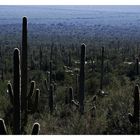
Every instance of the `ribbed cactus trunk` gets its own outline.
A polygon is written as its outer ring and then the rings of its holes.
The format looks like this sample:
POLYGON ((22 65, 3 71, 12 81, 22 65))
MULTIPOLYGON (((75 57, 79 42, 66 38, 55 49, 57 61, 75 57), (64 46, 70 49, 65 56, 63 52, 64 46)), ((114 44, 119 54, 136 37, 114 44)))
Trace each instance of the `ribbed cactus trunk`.
POLYGON ((21 134, 21 76, 20 61, 20 53, 19 49, 16 48, 14 51, 14 56, 13 60, 14 64, 14 76, 13 85, 14 83, 13 90, 14 95, 13 106, 14 110, 13 117, 13 133, 16 134, 21 134))
POLYGON ((138 124, 138 133, 139 131, 139 110, 140 112, 139 108, 140 110, 139 105, 139 98, 140 94, 139 87, 137 84, 135 87, 133 98, 134 96, 134 108, 133 106, 134 110, 133 114, 130 113, 128 114, 129 120, 132 124, 138 124))
POLYGON ((52 61, 50 61, 50 85, 52 82, 52 61))
POLYGON ((54 59, 53 58, 53 50, 54 44, 52 43, 50 50, 50 60, 54 59))
POLYGON ((74 100, 73 93, 73 88, 71 86, 69 89, 69 104, 71 105, 73 98, 74 100))
POLYGON ((52 84, 50 85, 49 98, 49 104, 50 112, 52 115, 53 111, 53 92, 54 88, 52 84))
POLYGON ((71 56, 71 52, 69 52, 68 59, 68 66, 71 67, 72 65, 71 56))
POLYGON ((38 135, 40 130, 40 124, 38 123, 34 123, 32 130, 32 133, 30 134, 34 135, 38 135))
POLYGON ((0 135, 6 135, 7 134, 7 130, 4 120, 0 118, 0 135))
POLYGON ((42 50, 40 45, 40 70, 42 70, 42 50))
POLYGON ((101 54, 101 72, 100 85, 100 90, 103 90, 103 83, 104 69, 104 47, 102 47, 101 54))
POLYGON ((13 95, 13 91, 11 83, 9 81, 8 86, 8 91, 10 99, 11 104, 13 105, 14 98, 13 95))
POLYGON ((86 55, 85 51, 86 53, 86 48, 85 44, 82 44, 81 47, 81 55, 80 66, 80 70, 79 85, 79 98, 80 108, 79 109, 81 110, 79 110, 82 115, 84 112, 84 99, 85 85, 85 53, 86 55))
POLYGON ((75 83, 75 93, 74 97, 77 99, 80 99, 78 98, 79 94, 78 96, 79 91, 78 93, 79 87, 79 74, 76 74, 75 83))
POLYGON ((139 59, 137 57, 136 62, 136 75, 139 75, 139 59))
POLYGON ((134 91, 134 116, 135 120, 139 125, 139 110, 140 112, 139 107, 139 98, 140 94, 139 96, 140 92, 139 94, 139 88, 137 84, 134 91))
POLYGON ((38 89, 36 89, 35 97, 33 109, 33 112, 37 112, 38 110, 39 102, 40 90, 38 89))
POLYGON ((28 95, 28 110, 32 110, 33 102, 32 103, 32 98, 34 94, 35 90, 35 81, 31 81, 31 85, 29 94, 28 95))
MULTIPOLYGON (((27 120, 27 79, 28 81, 27 76, 27 63, 28 59, 27 55, 28 57, 27 50, 28 50, 27 47, 27 18, 25 17, 23 17, 22 32, 22 51, 21 66, 21 104, 22 120, 22 126, 24 127, 25 124, 26 126, 27 120)), ((23 129, 25 128, 23 128, 21 128, 23 129)))

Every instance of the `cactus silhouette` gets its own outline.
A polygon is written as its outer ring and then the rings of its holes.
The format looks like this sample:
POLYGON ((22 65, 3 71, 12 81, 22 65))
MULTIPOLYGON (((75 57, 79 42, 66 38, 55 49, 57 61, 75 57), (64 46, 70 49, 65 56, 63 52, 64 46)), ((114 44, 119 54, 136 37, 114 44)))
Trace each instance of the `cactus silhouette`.
POLYGON ((86 53, 86 48, 85 44, 82 44, 81 47, 81 55, 80 66, 80 70, 79 85, 79 100, 80 106, 79 110, 80 108, 80 113, 83 114, 84 112, 84 98, 85 94, 84 96, 85 84, 85 53, 86 55, 85 51, 86 53))
POLYGON ((33 108, 33 112, 37 112, 38 110, 39 98, 40 94, 40 90, 38 89, 36 89, 35 98, 33 108))
POLYGON ((69 104, 71 104, 73 99, 73 88, 71 86, 69 89, 69 104))
POLYGON ((26 124, 27 120, 27 78, 28 80, 27 75, 27 66, 28 56, 27 51, 28 53, 27 44, 27 18, 25 17, 23 17, 22 32, 22 50, 21 65, 21 111, 23 116, 22 119, 23 119, 25 124, 26 124))
MULTIPOLYGON (((0 118, 0 135, 7 135, 8 134, 6 126, 4 120, 0 118)), ((30 134, 34 135, 38 135, 40 130, 40 124, 38 123, 34 123, 32 129, 32 133, 30 134)))
POLYGON ((32 130, 32 135, 38 135, 40 130, 40 124, 38 123, 34 123, 32 130))
POLYGON ((74 88, 70 87, 68 93, 66 93, 65 98, 65 104, 67 104, 71 105, 72 104, 72 100, 74 100, 73 93, 73 89, 74 88))
POLYGON ((139 75, 139 59, 137 57, 136 62, 136 75, 139 75))
POLYGON ((50 112, 52 115, 53 111, 53 92, 54 88, 52 84, 51 83, 50 87, 49 91, 50 89, 49 94, 49 104, 50 112))
POLYGON ((79 87, 79 74, 76 74, 76 79, 75 86, 76 84, 75 89, 75 95, 74 98, 75 96, 78 100, 79 94, 78 96, 79 91, 78 93, 79 87))
POLYGON ((35 81, 31 81, 31 85, 30 90, 28 96, 28 110, 32 110, 32 104, 33 106, 32 102, 32 99, 34 94, 35 88, 35 81))
POLYGON ((104 47, 102 47, 101 54, 101 73, 100 86, 100 90, 103 90, 103 82, 104 68, 104 47))
POLYGON ((129 120, 132 124, 138 123, 139 125, 139 93, 140 95, 139 87, 140 86, 136 85, 134 91, 134 110, 133 115, 130 113, 128 114, 129 120))
POLYGON ((40 70, 42 70, 42 58, 43 54, 42 53, 42 49, 40 45, 40 49, 39 54, 40 60, 39 64, 40 66, 40 70))
POLYGON ((50 61, 50 84, 52 84, 52 61, 50 61))
MULTIPOLYGON (((24 134, 25 132, 23 128, 26 126, 21 126, 25 124, 20 122, 22 122, 21 115, 21 76, 20 59, 20 52, 18 48, 15 48, 14 51, 14 55, 13 59, 14 69, 13 89, 12 90, 12 86, 10 82, 8 84, 8 91, 10 98, 10 100, 13 105, 13 134, 17 134, 16 135, 20 134, 24 134)), ((34 103, 32 107, 32 112, 34 109, 34 113, 38 108, 38 104, 40 92, 39 89, 36 89, 36 92, 35 99, 34 103)), ((0 119, 0 134, 7 134, 6 126, 5 125, 3 119, 0 119)), ((28 96, 28 99, 30 103, 30 101, 33 95, 35 86, 35 82, 33 80, 31 83, 31 87, 30 92, 28 96)), ((35 131, 36 133, 34 134, 37 134, 39 133, 39 129, 38 128, 38 133, 35 131)), ((40 125, 39 126, 40 128, 40 125)))
POLYGON ((10 82, 8 82, 8 92, 10 99, 11 104, 13 105, 13 99, 14 101, 13 92, 12 86, 10 82))
POLYGON ((20 53, 19 49, 15 48, 14 53, 14 59, 13 57, 14 61, 13 59, 14 65, 14 73, 13 88, 13 93, 14 97, 13 102, 14 111, 13 116, 14 121, 13 126, 13 133, 16 134, 21 134, 21 98, 20 100, 21 94, 21 76, 20 61, 20 53))
POLYGON ((2 119, 0 119, 0 135, 6 135, 7 133, 7 131, 4 120, 2 119))

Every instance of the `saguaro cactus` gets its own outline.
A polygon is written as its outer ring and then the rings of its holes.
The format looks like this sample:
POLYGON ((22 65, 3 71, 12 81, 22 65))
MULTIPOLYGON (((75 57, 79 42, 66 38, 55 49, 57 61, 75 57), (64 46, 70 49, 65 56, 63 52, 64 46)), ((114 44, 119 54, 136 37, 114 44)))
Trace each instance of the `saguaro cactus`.
POLYGON ((100 85, 100 89, 102 92, 103 88, 103 82, 104 68, 104 47, 102 47, 101 54, 101 74, 100 85))
POLYGON ((34 123, 32 130, 32 135, 38 135, 40 130, 40 124, 38 123, 34 123))
POLYGON ((41 45, 40 47, 40 52, 39 50, 40 59, 40 63, 39 61, 40 66, 40 70, 42 70, 42 57, 43 55, 41 45))
POLYGON ((38 111, 39 98, 40 94, 40 90, 38 89, 36 89, 35 97, 33 109, 34 112, 38 111))
POLYGON ((52 115, 53 109, 53 92, 54 88, 52 84, 51 83, 50 87, 49 91, 50 89, 49 96, 49 104, 50 112, 52 115))
POLYGON ((65 104, 67 104, 71 105, 72 104, 72 100, 74 100, 73 92, 73 88, 71 86, 68 91, 68 93, 66 93, 65 98, 65 104))
POLYGON ((132 124, 137 123, 139 124, 139 94, 140 96, 139 86, 137 85, 135 86, 134 95, 134 110, 133 115, 130 113, 128 114, 129 120, 132 124))
POLYGON ((137 57, 136 62, 136 75, 139 75, 139 59, 137 57))
POLYGON ((83 44, 81 46, 81 55, 80 66, 80 70, 79 85, 79 99, 80 107, 79 110, 80 108, 80 113, 83 114, 84 112, 84 97, 85 83, 85 60, 86 50, 86 46, 87 45, 83 44))
MULTIPOLYGON (((4 120, 0 118, 0 135, 7 135, 8 134, 6 126, 4 120)), ((40 130, 40 124, 36 122, 35 124, 34 122, 32 129, 32 133, 30 134, 34 135, 38 135, 40 130)))
POLYGON ((11 104, 13 105, 13 99, 14 101, 13 92, 12 86, 10 82, 8 82, 8 92, 10 99, 11 104))
POLYGON ((52 61, 50 61, 50 84, 52 84, 52 61))
POLYGON ((76 78, 75 82, 76 80, 75 85, 76 85, 75 88, 75 93, 74 97, 77 99, 80 99, 78 98, 79 96, 79 74, 76 74, 76 78))
POLYGON ((28 95, 28 110, 32 110, 32 104, 33 106, 32 102, 32 98, 34 94, 35 88, 35 81, 31 81, 31 85, 29 94, 28 95))
POLYGON ((69 99, 69 104, 71 104, 73 99, 74 99, 73 94, 73 88, 71 86, 69 89, 69 97, 68 101, 69 99))
POLYGON ((13 88, 14 96, 13 102, 14 110, 13 116, 14 120, 13 127, 13 133, 16 134, 21 134, 21 102, 20 98, 21 94, 21 76, 20 61, 20 53, 19 49, 16 48, 14 51, 14 59, 13 57, 14 61, 13 60, 14 64, 14 81, 13 79, 14 84, 13 88))
POLYGON ((2 119, 0 119, 0 135, 6 135, 7 133, 7 131, 4 120, 2 119))
POLYGON ((22 51, 21 66, 21 108, 22 112, 25 116, 24 119, 26 119, 27 109, 27 63, 28 59, 27 54, 28 56, 27 51, 28 53, 27 48, 27 18, 25 17, 23 17, 22 32, 22 51))

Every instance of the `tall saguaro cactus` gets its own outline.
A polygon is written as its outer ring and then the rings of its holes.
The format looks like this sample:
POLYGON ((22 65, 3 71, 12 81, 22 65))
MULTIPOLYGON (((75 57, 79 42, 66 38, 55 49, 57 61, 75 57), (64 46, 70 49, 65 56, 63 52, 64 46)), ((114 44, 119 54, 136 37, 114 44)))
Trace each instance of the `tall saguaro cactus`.
POLYGON ((21 94, 21 76, 20 61, 20 53, 19 49, 16 48, 14 51, 14 59, 13 57, 14 61, 13 60, 14 64, 14 81, 13 79, 14 84, 13 88, 14 98, 13 102, 14 110, 13 116, 14 120, 13 123, 14 121, 13 126, 13 133, 16 134, 21 134, 21 109, 20 105, 21 107, 21 102, 20 98, 21 94))
POLYGON ((101 74, 100 85, 100 89, 102 92, 103 88, 103 82, 104 68, 104 47, 102 47, 101 54, 101 74))
POLYGON ((40 70, 42 70, 42 58, 43 54, 41 46, 40 47, 39 55, 40 59, 39 66, 40 64, 40 70))
POLYGON ((80 108, 79 109, 81 110, 79 110, 82 115, 84 112, 84 99, 85 85, 85 60, 86 50, 86 46, 87 45, 83 44, 81 46, 81 55, 80 66, 80 70, 79 85, 79 98, 80 108))
POLYGON ((128 115, 129 119, 129 120, 132 124, 137 123, 139 124, 139 98, 140 94, 139 87, 138 85, 135 86, 134 95, 134 110, 133 115, 129 113, 128 115))
POLYGON ((73 94, 73 88, 71 86, 69 89, 69 100, 68 98, 69 102, 68 100, 69 104, 71 104, 73 99, 74 99, 73 94))
POLYGON ((50 61, 50 84, 52 84, 52 61, 50 61))
POLYGON ((22 88, 21 93, 21 108, 22 112, 26 114, 27 110, 27 59, 28 61, 27 54, 27 18, 25 17, 23 17, 22 32, 22 51, 21 66, 21 90, 22 88))
POLYGON ((139 59, 137 57, 136 62, 136 75, 139 75, 139 59))
POLYGON ((49 99, 49 104, 50 112, 52 115, 53 111, 53 92, 54 88, 52 84, 50 86, 49 99))

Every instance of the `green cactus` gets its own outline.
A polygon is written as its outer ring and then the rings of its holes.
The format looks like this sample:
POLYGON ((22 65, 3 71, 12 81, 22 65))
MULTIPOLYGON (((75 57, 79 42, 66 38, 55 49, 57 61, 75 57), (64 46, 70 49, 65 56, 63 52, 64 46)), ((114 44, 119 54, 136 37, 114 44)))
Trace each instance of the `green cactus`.
MULTIPOLYGON (((6 126, 4 120, 0 118, 0 135, 7 135, 8 134, 6 126)), ((35 124, 34 122, 32 129, 32 133, 30 134, 35 135, 39 135, 40 128, 40 124, 36 122, 35 124)))
POLYGON ((33 106, 33 112, 37 112, 38 110, 39 98, 40 94, 40 90, 38 89, 36 89, 35 98, 33 106))
MULTIPOLYGON (((12 90, 12 86, 10 82, 8 84, 8 91, 10 98, 10 100, 13 105, 13 134, 25 134, 25 132, 23 128, 26 126, 21 126, 25 124, 20 122, 22 122, 21 117, 21 78, 20 74, 21 76, 20 61, 20 52, 18 48, 16 48, 15 47, 13 60, 14 64, 14 77, 13 84, 13 88, 12 90)), ((36 91, 35 100, 33 105, 32 110, 34 109, 34 113, 38 108, 38 104, 40 92, 39 89, 36 89, 36 91)), ((33 95, 35 86, 35 82, 33 80, 31 83, 31 87, 30 92, 28 96, 28 101, 31 102, 29 101, 33 99, 31 99, 33 95)), ((0 133, 6 134, 8 134, 4 132, 7 132, 3 129, 4 127, 6 131, 6 128, 4 124, 4 120, 3 122, 1 118, 0 123, 0 131, 1 131, 0 133)), ((36 134, 38 134, 37 132, 36 134)))
POLYGON ((68 66, 71 67, 72 65, 71 56, 71 52, 69 52, 68 57, 68 66))
POLYGON ((50 84, 52 84, 52 61, 50 61, 50 84))
POLYGON ((66 93, 65 98, 65 104, 67 104, 71 105, 72 103, 73 98, 74 100, 73 93, 73 89, 74 88, 70 87, 68 93, 66 93))
POLYGON ((53 94, 54 88, 52 84, 50 85, 49 94, 49 104, 50 112, 52 115, 53 111, 53 94))
POLYGON ((137 57, 136 62, 136 75, 139 75, 139 59, 137 57))
POLYGON ((69 103, 70 105, 73 99, 74 99, 73 94, 73 88, 71 86, 69 89, 69 103))
POLYGON ((27 18, 25 17, 23 17, 22 32, 22 51, 21 66, 21 111, 23 116, 22 118, 24 121, 26 125, 27 119, 27 83, 28 79, 27 72, 27 68, 28 62, 27 64, 28 59, 28 55, 27 51, 28 53, 27 42, 27 18))
POLYGON ((13 100, 13 105, 14 109, 13 116, 14 121, 13 122, 13 133, 16 134, 21 134, 21 98, 20 100, 21 94, 21 78, 20 74, 21 76, 20 61, 20 52, 18 48, 15 48, 14 52, 14 56, 13 60, 14 64, 14 73, 13 88, 13 93, 14 97, 13 100))
POLYGON ((31 81, 31 85, 30 90, 28 96, 28 110, 32 110, 32 104, 33 106, 32 102, 32 99, 34 94, 35 88, 36 84, 35 86, 35 81, 31 81))
POLYGON ((76 83, 75 90, 75 96, 73 96, 77 99, 78 99, 78 95, 79 91, 78 93, 79 87, 79 74, 76 74, 76 80, 75 85, 76 83))
POLYGON ((14 98, 13 95, 14 97, 13 92, 12 86, 10 82, 8 82, 8 92, 10 99, 11 104, 13 105, 13 102, 14 98))
POLYGON ((140 96, 139 86, 137 85, 135 86, 134 95, 134 110, 133 115, 130 113, 128 114, 129 120, 132 124, 137 124, 135 123, 139 124, 139 94, 140 96))
POLYGON ((42 57, 43 55, 41 45, 40 47, 39 56, 40 54, 39 58, 40 56, 40 63, 39 61, 40 66, 40 70, 42 70, 42 57))
POLYGON ((50 49, 50 59, 52 62, 53 58, 53 51, 54 43, 52 43, 50 49))
POLYGON ((80 70, 79 85, 79 100, 80 106, 79 110, 82 115, 84 112, 84 98, 85 94, 84 96, 85 88, 85 59, 86 55, 85 57, 86 53, 86 46, 87 45, 83 44, 81 46, 81 55, 80 66, 80 70))
POLYGON ((34 123, 32 130, 32 135, 38 135, 40 130, 40 124, 38 123, 34 123))
POLYGON ((6 135, 7 133, 6 125, 5 124, 4 120, 0 118, 0 135, 6 135))
POLYGON ((102 47, 101 54, 101 74, 100 85, 100 89, 102 92, 103 88, 103 82, 104 68, 104 47, 102 47))

